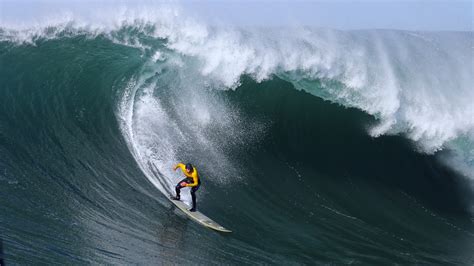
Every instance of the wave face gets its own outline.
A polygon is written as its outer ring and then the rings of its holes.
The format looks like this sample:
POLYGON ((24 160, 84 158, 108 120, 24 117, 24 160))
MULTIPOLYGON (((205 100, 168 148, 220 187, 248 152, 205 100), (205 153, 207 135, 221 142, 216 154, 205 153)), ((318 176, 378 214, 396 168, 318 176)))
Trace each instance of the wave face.
POLYGON ((474 131, 472 34, 462 32, 346 31, 306 28, 229 28, 208 26, 192 20, 178 10, 162 8, 150 11, 122 9, 108 17, 86 18, 66 16, 37 25, 18 26, 3 24, 0 30, 0 211, 0 230, 6 263, 150 263, 214 264, 269 263, 273 264, 334 263, 472 264, 474 247, 473 208, 474 131), (165 199, 180 178, 171 168, 177 161, 194 162, 202 177, 203 185, 198 194, 199 209, 235 232, 225 236, 209 231, 182 217, 165 199))

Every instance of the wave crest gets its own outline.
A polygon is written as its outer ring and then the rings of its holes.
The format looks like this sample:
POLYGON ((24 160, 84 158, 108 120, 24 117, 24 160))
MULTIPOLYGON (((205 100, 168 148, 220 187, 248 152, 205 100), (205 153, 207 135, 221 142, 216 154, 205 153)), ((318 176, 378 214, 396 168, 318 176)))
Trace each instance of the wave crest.
MULTIPOLYGON (((179 7, 172 5, 161 5, 154 8, 132 8, 124 7, 100 10, 88 15, 66 12, 62 15, 43 20, 33 25, 19 25, 2 23, 1 40, 22 43, 34 43, 38 40, 83 34, 93 37, 101 35, 121 44, 140 48, 152 61, 167 60, 163 55, 168 51, 186 59, 183 64, 189 64, 204 82, 217 89, 234 89, 239 85, 242 75, 250 75, 259 82, 276 75, 293 83, 296 88, 305 90, 319 97, 347 106, 358 108, 376 117, 381 122, 368 131, 374 137, 386 134, 402 134, 415 142, 421 151, 431 153, 447 147, 459 151, 457 138, 466 138, 470 152, 474 151, 474 108, 472 103, 474 98, 472 55, 472 34, 465 32, 419 32, 386 30, 344 31, 303 27, 281 28, 250 28, 222 27, 206 25, 196 20, 179 7), (156 41, 164 42, 164 45, 155 46, 156 41)), ((472 170, 474 162, 464 156, 463 164, 472 170)))

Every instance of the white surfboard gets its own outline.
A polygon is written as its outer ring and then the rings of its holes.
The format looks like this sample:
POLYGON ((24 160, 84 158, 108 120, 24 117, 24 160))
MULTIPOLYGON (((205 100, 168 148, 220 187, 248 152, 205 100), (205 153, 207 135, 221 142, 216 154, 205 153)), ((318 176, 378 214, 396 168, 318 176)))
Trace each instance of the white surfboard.
POLYGON ((199 211, 191 212, 188 210, 189 206, 187 206, 184 202, 177 200, 170 199, 170 201, 186 214, 192 219, 197 222, 204 226, 220 232, 226 232, 228 233, 233 232, 225 228, 206 216, 200 212, 199 211))

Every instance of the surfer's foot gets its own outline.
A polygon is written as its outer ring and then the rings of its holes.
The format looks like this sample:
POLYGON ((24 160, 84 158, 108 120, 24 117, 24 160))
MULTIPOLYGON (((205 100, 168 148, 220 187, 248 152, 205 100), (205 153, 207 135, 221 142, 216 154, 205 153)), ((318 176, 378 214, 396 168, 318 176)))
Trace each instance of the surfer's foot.
POLYGON ((171 199, 174 200, 178 200, 179 202, 180 198, 181 197, 172 196, 171 195, 171 199))
POLYGON ((188 210, 191 212, 195 212, 196 210, 196 208, 192 208, 188 210))

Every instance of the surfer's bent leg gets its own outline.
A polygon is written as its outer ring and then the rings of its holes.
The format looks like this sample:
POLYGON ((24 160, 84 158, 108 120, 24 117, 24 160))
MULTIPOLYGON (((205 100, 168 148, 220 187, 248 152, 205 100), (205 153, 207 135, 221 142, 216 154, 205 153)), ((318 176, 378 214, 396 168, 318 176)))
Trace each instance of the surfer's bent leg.
POLYGON ((200 185, 199 183, 197 186, 191 188, 192 205, 192 209, 195 210, 196 210, 196 197, 195 192, 199 189, 200 185))
POLYGON ((180 197, 180 189, 182 188, 181 184, 182 182, 186 182, 187 184, 187 178, 184 179, 178 182, 175 188, 176 193, 176 197, 179 201, 180 197))

